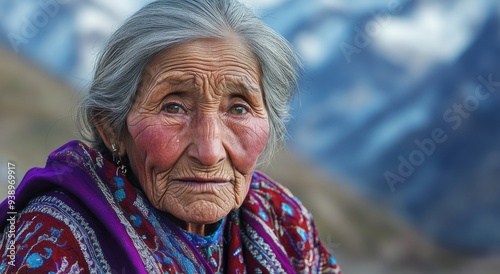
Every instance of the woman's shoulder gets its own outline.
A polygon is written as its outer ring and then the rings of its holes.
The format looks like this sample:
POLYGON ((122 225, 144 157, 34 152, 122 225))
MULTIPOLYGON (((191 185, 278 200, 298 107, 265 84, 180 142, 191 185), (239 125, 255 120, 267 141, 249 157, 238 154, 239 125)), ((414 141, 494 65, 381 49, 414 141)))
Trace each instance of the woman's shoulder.
POLYGON ((305 240, 313 240, 317 236, 311 234, 316 234, 312 215, 308 209, 304 207, 301 201, 295 196, 283 185, 261 172, 258 171, 254 173, 247 201, 246 208, 254 213, 261 219, 277 231, 286 230, 290 230, 290 233, 296 234, 305 240))
POLYGON ((56 149, 48 155, 45 167, 32 172, 31 176, 41 176, 45 174, 56 176, 56 179, 62 179, 75 174, 78 178, 83 174, 81 173, 90 175, 98 169, 102 169, 104 167, 105 161, 101 153, 91 148, 84 143, 78 140, 73 140, 56 149))
POLYGON ((256 220, 264 227, 268 227, 263 231, 272 231, 278 241, 285 251, 288 258, 297 272, 310 273, 342 273, 337 265, 335 260, 321 242, 311 214, 298 199, 285 187, 261 172, 256 171, 253 176, 249 194, 246 201, 245 210, 252 220, 256 220))
POLYGON ((272 179, 261 171, 254 171, 250 188, 252 193, 260 198, 261 202, 268 203, 277 214, 284 217, 294 217, 305 216, 310 218, 310 213, 303 205, 299 199, 287 188, 278 182, 272 179))
POLYGON ((88 147, 80 141, 75 140, 67 143, 58 148, 49 154, 44 168, 37 167, 30 169, 26 174, 20 184, 16 192, 17 195, 25 196, 23 194, 35 193, 35 195, 42 193, 54 188, 62 188, 75 185, 74 180, 83 181, 90 176, 89 171, 94 170, 96 166, 102 165, 102 156, 99 157, 99 153, 88 147))
MULTIPOLYGON (((41 168, 32 168, 26 174, 15 191, 15 207, 19 210, 24 209, 30 201, 37 199, 48 198, 43 194, 58 190, 64 190, 65 193, 71 194, 76 196, 72 196, 75 200, 82 201, 89 199, 97 199, 93 196, 100 197, 100 191, 95 182, 94 178, 96 168, 99 164, 97 153, 87 147, 82 143, 78 141, 72 141, 57 149, 49 155, 45 167, 41 168), (78 199, 74 198, 78 196, 78 199)), ((0 205, 0 224, 6 215, 8 210, 8 204, 6 199, 0 205)))
POLYGON ((10 216, 0 239, 0 253, 4 254, 0 266, 0 272, 20 271, 25 272, 70 272, 75 273, 79 272, 110 271, 105 259, 93 225, 79 204, 68 194, 58 190, 54 190, 35 197, 17 214, 10 216))
POLYGON ((46 163, 48 167, 52 163, 61 163, 72 166, 77 167, 82 165, 82 163, 87 162, 91 160, 91 155, 96 153, 92 149, 82 142, 78 140, 73 140, 64 144, 57 148, 49 154, 46 163))
POLYGON ((109 272, 109 266, 104 258, 103 249, 100 243, 102 231, 101 225, 95 218, 96 207, 101 211, 106 209, 103 204, 98 201, 102 194, 92 178, 99 163, 100 155, 79 141, 72 141, 51 152, 44 168, 34 168, 27 172, 15 193, 15 212, 11 212, 6 199, 0 206, 0 213, 2 217, 0 231, 0 254, 7 255, 14 253, 11 261, 8 256, 2 256, 0 263, 0 273, 17 271, 26 272, 32 271, 37 273, 42 272, 109 272))

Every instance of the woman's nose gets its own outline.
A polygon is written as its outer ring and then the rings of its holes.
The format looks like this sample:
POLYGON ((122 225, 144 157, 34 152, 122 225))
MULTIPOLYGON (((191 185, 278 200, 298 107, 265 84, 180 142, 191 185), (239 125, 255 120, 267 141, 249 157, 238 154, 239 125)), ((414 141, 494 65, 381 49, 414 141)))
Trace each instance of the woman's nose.
POLYGON ((223 129, 222 121, 215 115, 207 115, 197 120, 191 127, 192 133, 190 134, 192 137, 192 142, 188 150, 188 156, 193 159, 206 166, 211 166, 216 164, 226 158, 226 152, 223 145, 223 129))

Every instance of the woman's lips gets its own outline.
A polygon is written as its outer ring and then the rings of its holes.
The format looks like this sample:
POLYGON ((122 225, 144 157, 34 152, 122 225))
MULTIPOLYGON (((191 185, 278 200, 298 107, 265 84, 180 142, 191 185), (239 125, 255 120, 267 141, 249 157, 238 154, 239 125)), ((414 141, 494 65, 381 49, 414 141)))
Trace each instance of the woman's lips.
POLYGON ((182 178, 174 180, 174 184, 179 184, 189 189, 195 193, 208 193, 213 194, 219 191, 228 187, 231 185, 231 181, 226 179, 220 178, 209 178, 211 179, 203 178, 182 178))
POLYGON ((230 181, 231 180, 220 178, 215 178, 211 179, 203 178, 181 178, 173 180, 176 181, 187 183, 207 184, 216 184, 229 183, 230 181))

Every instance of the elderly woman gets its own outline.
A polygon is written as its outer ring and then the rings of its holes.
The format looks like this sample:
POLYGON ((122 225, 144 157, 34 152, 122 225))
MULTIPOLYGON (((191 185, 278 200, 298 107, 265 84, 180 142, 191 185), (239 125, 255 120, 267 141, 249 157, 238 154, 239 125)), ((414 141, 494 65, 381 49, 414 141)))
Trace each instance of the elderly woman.
POLYGON ((240 3, 229 0, 165 1, 152 2, 136 13, 112 35, 98 61, 89 94, 81 103, 80 114, 92 149, 79 141, 70 142, 49 155, 46 168, 36 168, 27 173, 17 191, 15 207, 19 214, 13 216, 6 200, 1 206, 1 218, 4 228, 0 245, 2 256, 0 272, 67 273, 303 273, 341 273, 335 261, 320 241, 311 215, 288 190, 255 169, 258 163, 266 160, 283 137, 288 102, 296 81, 296 58, 285 40, 268 28, 240 3))

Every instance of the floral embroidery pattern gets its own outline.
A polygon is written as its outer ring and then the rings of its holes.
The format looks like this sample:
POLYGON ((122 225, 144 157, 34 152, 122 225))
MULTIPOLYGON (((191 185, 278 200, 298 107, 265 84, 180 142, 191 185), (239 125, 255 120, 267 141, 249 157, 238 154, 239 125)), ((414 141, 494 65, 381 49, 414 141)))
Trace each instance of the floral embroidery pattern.
MULTIPOLYGON (((103 273, 111 271, 102 252, 94 231, 80 214, 55 196, 45 195, 32 200, 19 215, 20 222, 17 227, 15 242, 17 243, 16 262, 19 271, 30 270, 38 272, 57 273, 80 273, 86 271, 103 273), (78 251, 74 250, 68 254, 73 253, 77 256, 70 257, 66 256, 59 256, 60 251, 65 251, 69 248, 68 239, 73 239, 80 247, 78 251), (79 257, 84 259, 79 261, 79 257)), ((0 270, 2 273, 10 268, 3 259, 0 270)), ((0 250, 4 250, 3 258, 5 258, 6 249, 1 248, 6 241, 4 234, 0 243, 0 250)), ((65 194, 57 193, 63 196, 65 194)))

